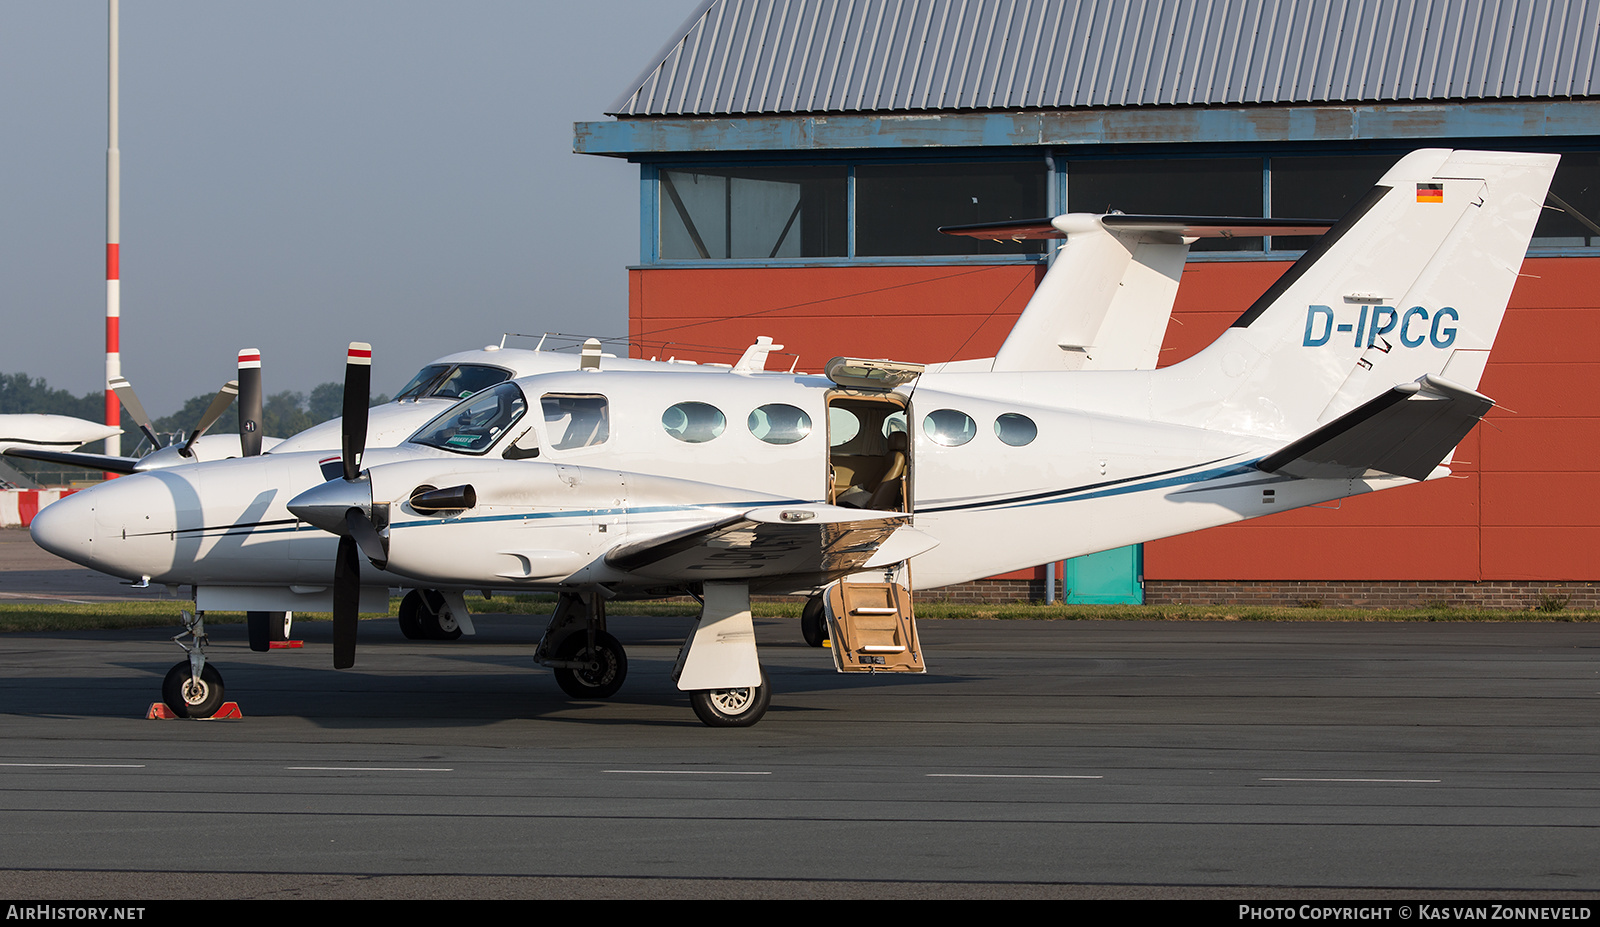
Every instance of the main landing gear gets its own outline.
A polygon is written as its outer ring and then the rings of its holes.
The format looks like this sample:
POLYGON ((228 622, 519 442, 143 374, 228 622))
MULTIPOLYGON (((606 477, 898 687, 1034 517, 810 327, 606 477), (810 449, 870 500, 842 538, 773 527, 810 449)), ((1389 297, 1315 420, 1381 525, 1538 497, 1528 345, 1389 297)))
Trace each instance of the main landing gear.
POLYGON ((224 684, 220 672, 206 661, 204 649, 208 640, 204 626, 203 614, 197 610, 194 614, 183 612, 184 631, 172 639, 189 654, 188 658, 172 667, 165 676, 162 687, 163 701, 174 714, 183 718, 208 718, 217 713, 224 700, 224 684), (187 636, 193 638, 193 645, 187 644, 182 639, 187 636))
POLYGON ((439 591, 431 590, 412 590, 403 598, 399 609, 398 622, 404 636, 408 639, 455 640, 462 636, 463 630, 460 623, 447 605, 444 597, 439 591))
POLYGON ((557 683, 566 694, 577 699, 601 699, 610 697, 619 691, 627 675, 627 659, 622 645, 605 630, 604 592, 586 590, 579 593, 563 593, 534 657, 538 662, 552 668, 557 683))
MULTIPOLYGON (((679 689, 687 693, 696 716, 709 727, 750 727, 763 717, 770 703, 770 686, 757 658, 747 585, 733 583, 706 583, 702 610, 695 627, 681 649, 673 676, 679 689)), ((605 699, 619 691, 627 675, 627 657, 621 644, 607 632, 604 603, 607 591, 596 586, 573 592, 562 593, 535 655, 538 662, 552 668, 558 686, 574 699, 605 699)))
POLYGON ((766 672, 760 667, 750 610, 748 585, 734 582, 705 582, 701 615, 679 654, 674 677, 680 690, 689 692, 692 709, 704 724, 714 727, 749 727, 760 721, 769 706, 771 691, 766 672))

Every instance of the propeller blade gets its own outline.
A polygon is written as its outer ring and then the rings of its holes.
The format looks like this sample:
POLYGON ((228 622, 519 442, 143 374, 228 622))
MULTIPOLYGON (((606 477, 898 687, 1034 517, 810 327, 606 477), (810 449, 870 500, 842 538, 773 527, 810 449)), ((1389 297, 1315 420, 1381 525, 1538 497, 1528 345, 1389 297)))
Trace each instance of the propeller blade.
POLYGON ((354 538, 360 549, 377 568, 383 569, 387 562, 387 544, 373 523, 360 509, 352 507, 346 512, 345 523, 350 537, 354 538))
POLYGON ((205 411, 196 427, 180 450, 184 457, 191 456, 190 451, 195 442, 223 415, 239 393, 239 385, 237 381, 228 381, 222 388, 205 411))
POLYGON ((409 501, 414 509, 424 512, 433 512, 470 509, 476 507, 477 501, 474 487, 468 484, 458 486, 434 489, 425 488, 419 492, 414 492, 409 501))
POLYGON ((345 481, 355 481, 359 475, 367 432, 370 389, 372 348, 368 343, 352 342, 348 347, 342 419, 342 453, 343 473, 345 481))
POLYGON ((357 542, 348 535, 339 539, 335 568, 333 594, 334 667, 340 670, 354 665, 360 597, 360 552, 357 542))
POLYGON ((150 441, 154 449, 160 449, 162 444, 155 434, 150 420, 128 380, 120 376, 110 379, 109 384, 122 406, 150 441))
POLYGON ((239 351, 238 359, 239 416, 241 456, 252 457, 261 454, 262 434, 260 429, 263 407, 260 350, 252 348, 239 351))

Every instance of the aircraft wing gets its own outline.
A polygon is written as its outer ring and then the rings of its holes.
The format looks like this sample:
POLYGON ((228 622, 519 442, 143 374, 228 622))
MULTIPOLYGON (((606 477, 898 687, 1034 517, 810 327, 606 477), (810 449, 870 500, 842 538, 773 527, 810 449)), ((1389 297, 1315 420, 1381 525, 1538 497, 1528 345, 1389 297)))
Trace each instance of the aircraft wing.
POLYGON ((141 458, 124 457, 74 452, 51 451, 25 447, 11 447, 4 451, 5 455, 44 462, 60 464, 122 474, 133 474, 141 458))
POLYGON ((1425 375, 1416 382, 1403 384, 1367 402, 1262 460, 1257 466, 1265 472, 1320 479, 1357 477, 1369 471, 1377 471, 1424 481, 1495 404, 1488 397, 1432 375, 1425 375))
POLYGON ((937 541, 910 526, 909 514, 877 512, 823 505, 800 505, 760 507, 665 535, 621 544, 605 556, 609 566, 644 576, 658 576, 665 579, 744 580, 799 578, 805 583, 820 583, 855 571, 898 562, 937 546, 937 541))

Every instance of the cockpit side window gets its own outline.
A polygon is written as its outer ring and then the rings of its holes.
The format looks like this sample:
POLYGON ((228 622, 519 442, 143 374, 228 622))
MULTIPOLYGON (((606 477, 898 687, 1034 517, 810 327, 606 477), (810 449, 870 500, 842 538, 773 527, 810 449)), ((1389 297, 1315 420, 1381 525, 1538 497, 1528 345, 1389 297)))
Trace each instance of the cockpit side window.
POLYGON ((483 454, 526 413, 527 404, 522 392, 514 383, 506 382, 477 394, 453 406, 424 426, 410 440, 414 442, 458 453, 483 454))
POLYGON ((592 394, 546 394, 540 397, 546 429, 552 449, 565 450, 594 446, 606 442, 609 437, 609 409, 606 397, 592 394))

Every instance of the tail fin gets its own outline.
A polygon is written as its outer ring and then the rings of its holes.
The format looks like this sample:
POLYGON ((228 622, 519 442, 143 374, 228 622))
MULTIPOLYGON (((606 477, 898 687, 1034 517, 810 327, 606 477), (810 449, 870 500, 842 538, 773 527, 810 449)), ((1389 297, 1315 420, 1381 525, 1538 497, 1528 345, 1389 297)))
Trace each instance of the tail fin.
POLYGON ((944 227, 942 233, 996 240, 1067 239, 988 369, 997 372, 1083 370, 1155 370, 1190 245, 1195 239, 1274 235, 1318 235, 1334 223, 1317 220, 1268 219, 1072 213, 1045 219, 944 227))
POLYGON ((1394 387, 1432 374, 1471 390, 1477 386, 1557 164, 1556 155, 1423 149, 1401 159, 1354 209, 1207 349, 1184 363, 1157 373, 1152 399, 1157 417, 1225 430, 1275 437, 1298 437, 1334 420, 1394 387))

